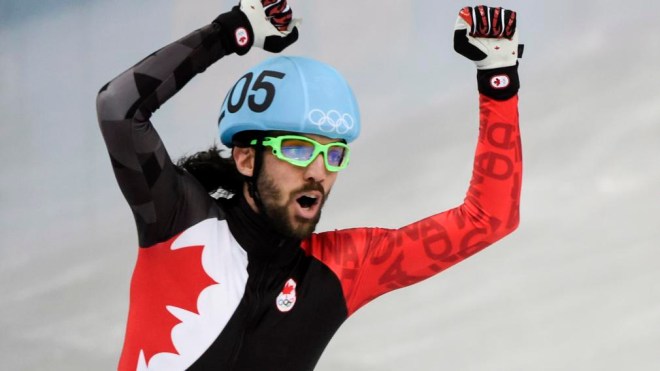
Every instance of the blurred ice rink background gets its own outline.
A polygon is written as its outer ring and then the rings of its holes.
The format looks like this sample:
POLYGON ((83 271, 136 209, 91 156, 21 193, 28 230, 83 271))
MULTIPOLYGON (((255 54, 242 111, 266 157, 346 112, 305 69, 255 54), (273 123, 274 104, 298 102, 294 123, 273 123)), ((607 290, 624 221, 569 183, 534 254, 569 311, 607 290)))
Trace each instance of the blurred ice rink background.
MULTIPOLYGON (((520 228, 514 234, 468 260, 420 284, 382 297, 352 316, 332 340, 316 369, 323 370, 660 370, 660 28, 658 3, 642 0, 561 2, 499 1, 489 3, 518 10, 521 41, 527 45, 521 64, 520 108, 525 167, 520 228)), ((205 24, 234 5, 235 1, 129 0, 0 0, 0 151, 3 164, 0 181, 0 355, 3 370, 103 370, 116 368, 127 314, 129 281, 136 256, 137 239, 131 214, 116 184, 95 117, 95 94, 103 84, 151 52, 205 24)), ((364 133, 354 146, 353 163, 339 178, 319 230, 359 226, 397 227, 459 204, 467 187, 478 126, 475 66, 454 53, 450 42, 457 10, 469 3, 428 0, 398 1, 290 0, 296 15, 304 18, 301 40, 285 53, 314 57, 336 66, 352 83, 363 112, 364 133)), ((215 141, 218 109, 227 90, 245 68, 267 57, 267 52, 253 51, 246 57, 228 56, 192 82, 152 118, 173 157, 203 149, 215 141)))

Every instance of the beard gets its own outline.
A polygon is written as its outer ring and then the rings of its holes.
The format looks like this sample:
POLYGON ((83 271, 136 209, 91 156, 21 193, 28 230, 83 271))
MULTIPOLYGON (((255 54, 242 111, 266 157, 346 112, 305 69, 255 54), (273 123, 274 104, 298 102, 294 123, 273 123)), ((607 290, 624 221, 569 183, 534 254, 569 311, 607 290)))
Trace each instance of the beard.
POLYGON ((282 235, 303 240, 311 236, 320 220, 322 208, 328 196, 320 183, 311 181, 298 189, 292 191, 287 195, 275 184, 274 180, 263 172, 257 181, 257 189, 264 209, 264 213, 271 223, 274 230, 282 235), (289 214, 289 206, 291 202, 295 202, 295 195, 307 191, 320 191, 323 196, 318 202, 320 203, 318 213, 311 219, 306 219, 295 216, 291 217, 289 214))

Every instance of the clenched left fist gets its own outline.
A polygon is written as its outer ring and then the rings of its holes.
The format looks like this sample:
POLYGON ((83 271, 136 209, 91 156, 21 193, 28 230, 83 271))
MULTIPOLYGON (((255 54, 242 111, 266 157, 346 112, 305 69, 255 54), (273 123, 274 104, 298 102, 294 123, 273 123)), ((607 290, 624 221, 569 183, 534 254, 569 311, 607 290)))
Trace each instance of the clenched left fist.
POLYGON ((478 69, 491 69, 516 65, 518 56, 517 12, 497 7, 490 7, 481 5, 474 7, 466 7, 461 10, 456 22, 454 36, 454 49, 460 54, 475 62, 478 69))

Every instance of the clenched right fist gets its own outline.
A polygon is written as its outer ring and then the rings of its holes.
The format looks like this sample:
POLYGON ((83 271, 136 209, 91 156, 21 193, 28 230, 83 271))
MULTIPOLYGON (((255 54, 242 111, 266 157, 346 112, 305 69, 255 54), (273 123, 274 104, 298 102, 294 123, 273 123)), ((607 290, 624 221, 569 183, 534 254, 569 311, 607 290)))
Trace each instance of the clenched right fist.
POLYGON ((235 52, 240 55, 246 54, 253 45, 271 52, 279 53, 298 39, 298 31, 297 26, 301 20, 292 18, 292 11, 286 0, 241 0, 239 5, 234 7, 231 11, 219 16, 212 22, 219 26, 225 46, 229 52, 235 52))

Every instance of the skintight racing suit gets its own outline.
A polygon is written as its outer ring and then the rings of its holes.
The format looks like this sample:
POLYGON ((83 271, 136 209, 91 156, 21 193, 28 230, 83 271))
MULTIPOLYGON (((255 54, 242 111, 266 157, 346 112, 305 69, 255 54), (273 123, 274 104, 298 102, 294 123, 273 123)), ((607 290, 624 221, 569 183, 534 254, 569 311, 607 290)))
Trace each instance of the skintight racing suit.
MULTIPOLYGON (((463 205, 398 229, 359 228, 318 233, 303 241, 284 237, 271 229, 267 220, 252 210, 240 194, 228 200, 212 198, 192 176, 174 165, 149 119, 154 112, 196 75, 228 53, 212 23, 157 51, 111 81, 100 90, 97 102, 98 118, 118 183, 134 214, 140 246, 131 284, 130 305, 124 345, 119 365, 120 370, 175 369, 253 370, 309 370, 314 368, 324 349, 340 325, 361 307, 382 294, 423 280, 467 258, 511 232, 517 227, 522 170, 521 148, 518 125, 517 90, 505 98, 493 96, 479 84, 480 127, 472 178, 463 205)), ((508 74, 518 77, 514 66, 508 74)))

